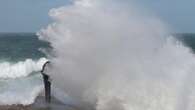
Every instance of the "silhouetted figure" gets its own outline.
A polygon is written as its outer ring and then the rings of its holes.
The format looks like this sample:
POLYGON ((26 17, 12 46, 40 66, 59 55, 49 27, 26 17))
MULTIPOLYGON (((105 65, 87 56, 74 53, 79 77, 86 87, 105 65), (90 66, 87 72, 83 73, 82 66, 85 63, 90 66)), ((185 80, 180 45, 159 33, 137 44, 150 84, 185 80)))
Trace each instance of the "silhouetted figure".
POLYGON ((45 63, 44 64, 42 67, 41 73, 43 76, 44 85, 45 89, 45 98, 46 102, 50 103, 51 101, 51 84, 49 75, 48 75, 45 73, 44 72, 46 65, 50 63, 50 61, 48 61, 45 63))

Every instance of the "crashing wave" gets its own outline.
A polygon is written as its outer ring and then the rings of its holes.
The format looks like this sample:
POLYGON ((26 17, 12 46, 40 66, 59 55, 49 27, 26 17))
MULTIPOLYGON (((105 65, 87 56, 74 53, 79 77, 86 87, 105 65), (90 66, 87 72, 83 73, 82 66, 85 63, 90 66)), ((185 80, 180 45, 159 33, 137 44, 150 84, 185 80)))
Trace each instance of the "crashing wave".
POLYGON ((175 39, 165 37, 170 34, 165 24, 161 22, 161 20, 149 14, 144 10, 137 9, 130 1, 126 0, 122 1, 118 0, 73 0, 73 3, 69 5, 51 10, 49 14, 54 19, 54 23, 50 24, 47 28, 41 30, 38 34, 40 39, 50 42, 53 50, 54 58, 50 58, 53 66, 50 70, 50 74, 53 80, 52 83, 56 85, 76 101, 80 101, 80 105, 87 106, 91 104, 97 110, 180 110, 194 110, 195 106, 194 102, 195 98, 194 78, 194 69, 195 61, 194 56, 189 49, 176 41, 175 39))
POLYGON ((45 58, 40 58, 39 60, 35 61, 31 59, 27 59, 24 61, 20 61, 16 63, 6 62, 1 62, 0 65, 0 78, 16 78, 23 77, 27 76, 33 72, 40 71, 42 67, 42 65, 48 60, 45 58))
POLYGON ((14 79, 4 79, 0 80, 0 105, 13 105, 17 104, 28 105, 34 103, 34 102, 36 98, 43 90, 42 78, 40 74, 36 74, 34 75, 30 75, 32 76, 25 77, 14 79))

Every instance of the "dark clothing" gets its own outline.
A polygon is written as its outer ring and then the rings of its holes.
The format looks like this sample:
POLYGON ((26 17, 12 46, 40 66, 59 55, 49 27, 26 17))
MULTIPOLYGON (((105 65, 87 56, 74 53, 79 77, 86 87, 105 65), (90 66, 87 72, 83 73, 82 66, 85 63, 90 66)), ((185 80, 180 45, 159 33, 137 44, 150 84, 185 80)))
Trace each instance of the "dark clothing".
POLYGON ((45 98, 46 102, 50 103, 51 101, 51 82, 49 80, 49 75, 45 74, 44 71, 47 64, 51 62, 47 61, 43 66, 41 71, 42 77, 43 75, 43 79, 45 90, 45 98))
POLYGON ((42 73, 44 81, 45 93, 45 98, 46 102, 50 102, 51 100, 51 82, 49 80, 49 76, 43 73, 43 75, 42 73))

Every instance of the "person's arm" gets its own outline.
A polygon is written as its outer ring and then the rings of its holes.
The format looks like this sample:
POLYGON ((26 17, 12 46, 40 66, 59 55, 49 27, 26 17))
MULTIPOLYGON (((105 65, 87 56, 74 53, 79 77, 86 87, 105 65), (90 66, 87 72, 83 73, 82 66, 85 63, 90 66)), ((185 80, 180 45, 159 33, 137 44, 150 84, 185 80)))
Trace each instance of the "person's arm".
POLYGON ((46 65, 50 63, 50 61, 47 61, 47 63, 46 61, 42 67, 41 73, 44 74, 44 72, 46 65))

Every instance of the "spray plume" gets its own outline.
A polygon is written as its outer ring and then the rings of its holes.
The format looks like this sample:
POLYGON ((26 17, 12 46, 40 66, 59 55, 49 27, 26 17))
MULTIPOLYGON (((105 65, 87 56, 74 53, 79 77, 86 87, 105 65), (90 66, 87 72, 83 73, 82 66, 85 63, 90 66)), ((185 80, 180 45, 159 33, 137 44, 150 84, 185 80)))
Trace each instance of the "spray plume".
POLYGON ((194 106, 191 100, 195 98, 192 94, 195 89, 191 89, 194 82, 189 77, 193 77, 193 67, 195 64, 192 51, 171 37, 165 37, 169 34, 165 25, 157 18, 137 10, 135 6, 127 1, 120 2, 116 0, 75 0, 69 5, 51 10, 49 14, 53 19, 55 21, 45 29, 42 29, 38 34, 40 39, 50 42, 53 49, 49 57, 53 65, 48 71, 52 78, 55 86, 59 88, 74 100, 75 104, 82 105, 85 107, 91 106, 98 110, 175 110, 181 108, 190 109, 194 106), (187 105, 184 101, 189 103, 187 105))

